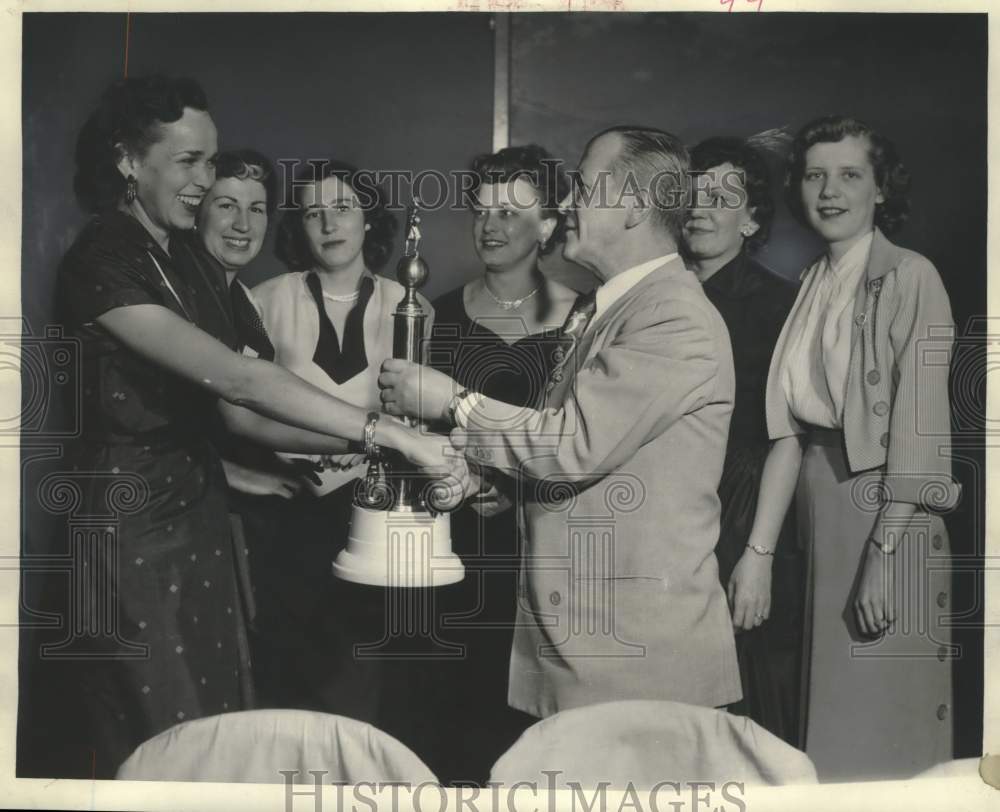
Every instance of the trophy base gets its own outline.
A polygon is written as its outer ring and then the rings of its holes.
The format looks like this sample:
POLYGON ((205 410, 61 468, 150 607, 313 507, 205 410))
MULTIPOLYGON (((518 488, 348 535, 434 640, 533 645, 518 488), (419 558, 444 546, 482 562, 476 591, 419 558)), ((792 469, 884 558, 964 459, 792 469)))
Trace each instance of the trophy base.
POLYGON ((434 515, 423 511, 382 511, 354 505, 347 545, 333 563, 333 574, 340 579, 361 584, 388 587, 437 587, 462 581, 464 575, 464 567, 459 557, 451 551, 450 519, 447 513, 434 515))

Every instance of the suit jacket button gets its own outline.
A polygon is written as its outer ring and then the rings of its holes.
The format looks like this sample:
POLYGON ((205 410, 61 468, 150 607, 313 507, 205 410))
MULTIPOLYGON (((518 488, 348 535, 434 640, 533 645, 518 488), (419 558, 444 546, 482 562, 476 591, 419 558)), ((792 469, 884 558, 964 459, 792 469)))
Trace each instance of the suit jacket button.
POLYGON ((937 598, 937 604, 940 608, 944 608, 947 604, 947 594, 943 591, 938 593, 937 598))
POLYGON ((948 654, 948 650, 945 646, 940 646, 937 651, 937 658, 940 662, 944 662, 947 658, 948 654))
POLYGON ((943 704, 938 706, 936 714, 938 719, 942 721, 946 719, 948 714, 948 710, 947 705, 943 704))
POLYGON ((557 370, 552 373, 552 380, 558 383, 562 381, 563 377, 563 372, 557 370))
POLYGON ((558 606, 561 602, 561 594, 557 591, 551 592, 549 597, 550 603, 554 606, 558 606))
POLYGON ((873 369, 868 372, 866 378, 867 382, 871 385, 876 385, 880 382, 881 378, 879 371, 873 369))
POLYGON ((555 349, 552 354, 552 361, 555 363, 561 363, 565 358, 565 353, 560 349, 555 349))
POLYGON ((940 534, 935 534, 932 539, 932 545, 935 550, 942 550, 943 542, 942 538, 940 534))
POLYGON ((884 448, 888 448, 889 444, 889 433, 887 432, 882 434, 880 439, 880 443, 884 448))
POLYGON ((889 407, 887 403, 883 401, 879 401, 874 404, 873 409, 874 414, 880 417, 884 416, 889 412, 889 407))

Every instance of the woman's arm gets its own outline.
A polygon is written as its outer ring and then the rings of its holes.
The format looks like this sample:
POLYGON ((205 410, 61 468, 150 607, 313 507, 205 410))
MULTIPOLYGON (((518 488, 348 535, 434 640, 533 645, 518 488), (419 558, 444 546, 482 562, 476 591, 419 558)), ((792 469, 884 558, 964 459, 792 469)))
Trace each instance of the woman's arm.
POLYGON ((773 441, 764 465, 753 526, 747 543, 761 546, 773 552, 794 493, 801 465, 804 445, 804 435, 791 435, 773 441))
POLYGON ((803 445, 802 436, 792 435, 773 441, 764 465, 754 522, 747 545, 727 584, 727 593, 732 609, 734 627, 738 630, 748 630, 760 625, 769 617, 771 598, 771 567, 777 540, 794 492, 801 464, 803 445), (771 553, 754 551, 751 546, 771 553))
POLYGON ((251 495, 268 496, 277 496, 289 500, 301 490, 302 484, 297 478, 270 471, 266 471, 248 467, 230 460, 222 459, 222 463, 227 483, 234 490, 251 495))
POLYGON ((228 429, 234 434, 251 439, 273 450, 314 454, 342 454, 348 452, 350 445, 349 440, 299 428, 268 418, 242 406, 235 405, 220 399, 218 408, 228 429))
MULTIPOLYGON (((361 438, 367 418, 366 411, 330 396, 276 364, 240 355, 181 317, 160 305, 138 304, 111 309, 97 318, 98 323, 130 349, 170 372, 201 385, 227 402, 309 431, 341 438, 361 438)), ((451 448, 446 438, 439 442, 422 436, 393 420, 379 420, 376 431, 376 443, 401 452, 415 464, 425 468, 443 465, 446 447, 451 448)), ((344 451, 342 444, 329 447, 330 454, 344 451)), ((318 453, 324 448, 311 448, 318 453)))

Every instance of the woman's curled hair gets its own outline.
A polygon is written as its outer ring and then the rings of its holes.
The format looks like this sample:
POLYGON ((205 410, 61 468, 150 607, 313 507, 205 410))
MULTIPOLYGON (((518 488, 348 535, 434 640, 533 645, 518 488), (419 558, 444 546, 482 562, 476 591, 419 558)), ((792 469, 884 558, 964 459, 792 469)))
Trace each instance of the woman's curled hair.
POLYGON ((266 195, 266 209, 269 216, 277 207, 277 183, 273 165, 265 155, 252 149, 238 149, 219 152, 215 162, 215 175, 216 181, 227 178, 258 181, 264 187, 266 195))
POLYGON ((117 168, 123 150, 140 157, 144 156, 150 147, 159 140, 160 125, 180 120, 186 107, 201 111, 208 111, 207 97, 200 85, 193 79, 152 75, 122 79, 115 82, 103 94, 98 105, 80 130, 76 141, 74 191, 79 203, 87 212, 96 213, 117 207, 125 193, 126 181, 117 168))
POLYGON ((849 135, 868 140, 868 156, 874 170, 875 182, 885 201, 876 205, 874 222, 887 236, 897 232, 905 222, 909 214, 909 193, 911 176, 900 158, 894 143, 862 121, 851 117, 836 115, 816 119, 806 124, 797 134, 792 144, 785 184, 786 203, 800 223, 807 224, 801 198, 801 184, 804 172, 806 152, 817 143, 836 143, 849 135))
POLYGON ((568 178, 561 165, 544 147, 534 144, 504 148, 495 153, 478 155, 472 162, 473 183, 466 193, 469 202, 482 183, 496 184, 506 183, 522 178, 530 184, 539 196, 543 217, 556 217, 556 225, 544 248, 539 248, 539 254, 545 256, 565 240, 566 217, 558 208, 560 202, 569 193, 570 185, 568 178))

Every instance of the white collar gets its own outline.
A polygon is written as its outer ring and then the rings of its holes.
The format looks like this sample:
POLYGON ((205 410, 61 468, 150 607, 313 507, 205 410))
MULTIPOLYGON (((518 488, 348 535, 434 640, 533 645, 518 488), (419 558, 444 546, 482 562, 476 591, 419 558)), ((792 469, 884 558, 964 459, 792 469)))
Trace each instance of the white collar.
POLYGON ((874 229, 860 239, 835 263, 831 261, 827 254, 827 267, 838 277, 849 269, 856 269, 858 265, 864 265, 874 237, 874 229))
POLYGON ((613 277, 599 287, 596 294, 596 308, 591 324, 616 301, 625 294, 651 272, 679 256, 676 251, 647 261, 632 267, 613 277))

